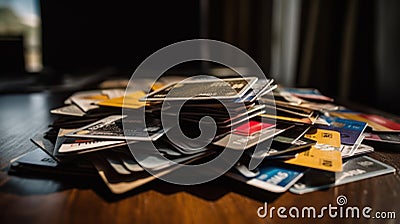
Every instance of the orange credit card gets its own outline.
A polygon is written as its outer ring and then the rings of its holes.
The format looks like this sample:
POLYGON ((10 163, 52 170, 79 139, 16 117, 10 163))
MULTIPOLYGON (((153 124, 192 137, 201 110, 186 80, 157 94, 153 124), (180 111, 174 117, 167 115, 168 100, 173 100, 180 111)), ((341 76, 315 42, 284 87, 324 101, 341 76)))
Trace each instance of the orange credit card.
POLYGON ((307 133, 304 137, 317 141, 316 145, 312 146, 310 150, 297 154, 295 158, 285 161, 287 163, 302 166, 318 169, 334 172, 338 172, 342 171, 342 156, 339 150, 341 146, 340 133, 336 131, 320 129, 317 129, 316 132, 311 133, 307 133))

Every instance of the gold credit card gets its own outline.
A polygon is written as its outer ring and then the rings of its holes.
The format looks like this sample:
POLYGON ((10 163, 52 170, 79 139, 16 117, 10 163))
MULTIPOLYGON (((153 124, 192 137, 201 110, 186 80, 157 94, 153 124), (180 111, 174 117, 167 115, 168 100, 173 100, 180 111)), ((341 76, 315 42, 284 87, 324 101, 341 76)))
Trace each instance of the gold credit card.
POLYGON ((106 106, 115 107, 126 108, 137 109, 142 107, 146 105, 145 101, 144 103, 138 100, 146 95, 143 91, 136 91, 125 96, 114 98, 98 102, 97 104, 101 106, 106 106))
POLYGON ((308 167, 318 169, 334 172, 338 172, 342 171, 342 159, 341 152, 336 150, 324 150, 318 149, 312 146, 310 150, 296 154, 296 158, 290 159, 284 162, 291 164, 308 167))
POLYGON ((304 137, 317 141, 316 145, 312 146, 310 150, 297 154, 295 158, 286 161, 287 163, 297 165, 318 169, 335 172, 339 172, 342 171, 342 156, 340 151, 341 144, 340 137, 340 133, 336 131, 320 129, 316 129, 316 132, 306 133, 304 137))
POLYGON ((146 96, 140 99, 143 101, 149 101, 172 100, 186 100, 190 99, 201 100, 208 100, 212 98, 217 99, 236 99, 242 97, 251 87, 258 79, 255 77, 248 77, 244 78, 218 79, 186 80, 181 82, 175 83, 162 87, 162 88, 150 93, 146 96))
POLYGON ((314 148, 329 150, 340 150, 341 144, 340 133, 336 131, 320 129, 316 129, 316 133, 312 133, 308 132, 308 133, 304 135, 304 137, 317 141, 317 143, 314 148))

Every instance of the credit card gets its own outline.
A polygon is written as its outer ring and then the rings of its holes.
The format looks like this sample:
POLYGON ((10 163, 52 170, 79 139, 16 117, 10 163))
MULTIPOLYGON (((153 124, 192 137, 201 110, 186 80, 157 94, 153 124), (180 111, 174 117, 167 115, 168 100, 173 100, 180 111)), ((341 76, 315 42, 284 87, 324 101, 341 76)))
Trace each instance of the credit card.
POLYGON ((320 177, 327 175, 322 171, 317 171, 317 174, 309 175, 307 171, 303 178, 298 181, 291 189, 290 187, 290 192, 298 194, 302 194, 324 189, 332 187, 373 177, 390 173, 394 173, 396 170, 391 166, 366 156, 356 157, 350 160, 346 161, 343 165, 343 172, 333 173, 334 177, 333 181, 329 180, 331 178, 326 178, 325 183, 318 180, 317 176, 320 177))
POLYGON ((321 125, 317 125, 317 127, 323 129, 328 130, 332 130, 340 132, 341 138, 341 143, 347 145, 353 145, 358 141, 365 129, 367 125, 367 123, 353 120, 349 120, 336 117, 330 117, 322 116, 323 119, 327 121, 330 125, 328 126, 321 125))
MULTIPOLYGON (((248 175, 242 175, 243 171, 239 172, 235 170, 228 171, 226 174, 227 176, 245 183, 265 190, 277 193, 281 193, 287 191, 295 182, 301 178, 305 170, 304 168, 279 164, 270 164, 272 165, 261 164, 258 169, 257 175, 255 177, 251 177, 248 175)), ((250 171, 245 173, 251 173, 250 171)))
POLYGON ((252 120, 250 120, 250 121, 235 128, 234 132, 235 134, 244 135, 250 135, 265 129, 274 127, 276 125, 274 124, 263 122, 252 120))
POLYGON ((364 132, 365 140, 380 142, 391 143, 396 144, 400 144, 400 133, 368 133, 364 132))
POLYGON ((287 92, 297 97, 303 98, 305 99, 312 100, 327 101, 332 102, 335 100, 331 98, 323 95, 320 93, 318 89, 308 88, 282 88, 282 91, 287 92))
POLYGON ((277 129, 271 128, 274 126, 266 125, 263 128, 256 132, 252 132, 252 133, 248 135, 244 135, 243 132, 243 126, 240 130, 238 134, 235 130, 221 139, 213 143, 215 145, 232 149, 239 150, 244 150, 256 145, 273 137, 285 131, 285 129, 277 129))
POLYGON ((394 121, 381 116, 376 115, 372 114, 364 114, 347 110, 344 111, 334 112, 331 113, 331 115, 346 119, 355 120, 368 123, 368 126, 372 128, 373 131, 380 132, 400 132, 400 123, 398 123, 394 121))
POLYGON ((338 172, 342 171, 342 157, 340 151, 332 150, 322 150, 315 148, 312 145, 311 149, 301 153, 298 153, 295 158, 285 161, 285 163, 296 165, 318 169, 334 172, 338 172))
POLYGON ((260 158, 267 157, 271 157, 275 156, 289 153, 293 153, 296 154, 294 152, 308 149, 316 143, 314 140, 312 140, 305 138, 301 138, 292 143, 280 142, 276 140, 276 137, 272 142, 270 149, 264 151, 262 150, 257 153, 253 154, 253 157, 260 158))
POLYGON ((146 104, 145 102, 141 102, 138 100, 146 95, 143 91, 138 91, 119 97, 106 100, 98 102, 97 105, 103 106, 114 107, 125 108, 136 109, 144 107, 146 104))
POLYGON ((159 122, 155 119, 152 120, 152 123, 145 125, 143 119, 139 118, 130 117, 119 115, 113 115, 83 127, 75 130, 65 135, 68 137, 93 138, 102 139, 131 140, 146 141, 154 141, 161 137, 164 133, 164 130, 160 126, 159 122), (126 122, 124 126, 121 123, 126 122))
POLYGON ((317 143, 314 147, 318 149, 329 150, 340 150, 341 145, 340 134, 339 132, 330 130, 318 129, 312 129, 303 137, 308 138, 317 141, 317 143))
POLYGON ((62 107, 53 109, 50 111, 52 114, 67 115, 81 117, 85 115, 85 112, 81 110, 78 106, 74 105, 67 105, 62 107))
POLYGON ((172 100, 208 100, 212 98, 219 99, 236 99, 242 97, 251 87, 258 79, 255 77, 248 77, 246 78, 218 79, 195 80, 191 80, 174 83, 170 84, 163 88, 153 92, 142 98, 141 97, 141 101, 149 101, 172 100))

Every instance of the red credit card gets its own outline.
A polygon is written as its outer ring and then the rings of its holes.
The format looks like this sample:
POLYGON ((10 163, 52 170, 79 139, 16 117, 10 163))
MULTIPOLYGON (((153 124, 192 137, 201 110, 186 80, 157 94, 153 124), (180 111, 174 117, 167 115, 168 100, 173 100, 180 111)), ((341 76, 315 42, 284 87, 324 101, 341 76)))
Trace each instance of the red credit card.
POLYGON ((248 122, 239 126, 240 127, 235 128, 234 132, 235 134, 246 135, 251 135, 265 129, 267 129, 275 126, 275 124, 266 123, 252 120, 248 122))
POLYGON ((360 116, 365 118, 369 120, 385 127, 396 131, 400 131, 400 124, 393 121, 377 115, 369 114, 360 114, 360 116))

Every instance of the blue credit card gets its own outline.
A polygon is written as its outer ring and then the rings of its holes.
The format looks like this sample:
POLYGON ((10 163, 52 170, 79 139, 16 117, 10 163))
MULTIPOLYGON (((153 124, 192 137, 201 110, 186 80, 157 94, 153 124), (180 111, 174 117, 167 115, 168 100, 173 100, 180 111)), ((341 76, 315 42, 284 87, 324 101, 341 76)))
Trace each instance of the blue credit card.
POLYGON ((272 166, 272 167, 267 166, 263 167, 261 166, 259 169, 260 172, 258 176, 254 177, 257 179, 267 183, 273 184, 278 186, 285 187, 301 174, 302 174, 303 170, 295 169, 291 169, 280 167, 276 167, 272 166))
POLYGON ((258 168, 256 174, 252 177, 246 176, 246 173, 255 173, 254 171, 248 171, 244 173, 242 169, 241 172, 234 171, 232 170, 225 174, 230 177, 246 183, 253 186, 269 191, 277 193, 285 192, 287 190, 301 178, 306 168, 291 165, 287 164, 273 163, 271 164, 261 164, 258 168))
POLYGON ((343 144, 350 145, 354 145, 357 141, 367 126, 367 124, 368 123, 359 121, 344 119, 336 117, 331 117, 321 116, 322 119, 326 120, 329 124, 329 126, 321 125, 317 125, 318 128, 329 130, 332 130, 340 132, 341 138, 341 143, 343 144))

